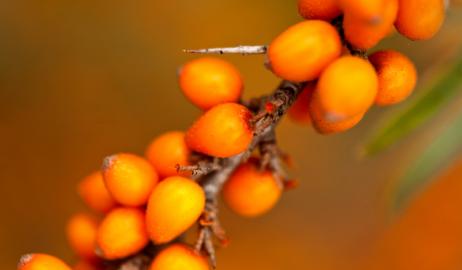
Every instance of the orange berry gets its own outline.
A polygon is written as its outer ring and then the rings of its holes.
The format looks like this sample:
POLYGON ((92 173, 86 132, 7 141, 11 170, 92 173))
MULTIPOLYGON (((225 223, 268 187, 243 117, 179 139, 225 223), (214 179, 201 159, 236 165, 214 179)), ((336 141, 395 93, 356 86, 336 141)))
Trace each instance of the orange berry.
POLYGON ((97 171, 88 176, 81 181, 78 186, 78 192, 80 196, 87 205, 93 210, 99 212, 105 213, 109 211, 116 206, 116 203, 109 193, 104 183, 101 171, 97 171))
POLYGON ((158 177, 157 173, 149 162, 145 159, 136 155, 124 153, 120 154, 114 155, 105 158, 103 164, 103 177, 107 188, 114 199, 119 203, 126 206, 140 206, 146 204, 147 201, 151 192, 158 181, 158 177))
POLYGON ((269 63, 273 72, 278 76, 286 80, 298 82, 309 81, 317 78, 323 70, 333 61, 340 56, 342 49, 340 38, 335 28, 327 22, 319 20, 309 20, 293 25, 273 40, 268 49, 268 55, 269 63))
POLYGON ((407 98, 412 92, 415 87, 417 80, 417 72, 415 67, 411 60, 401 53, 391 50, 377 52, 371 55, 369 59, 374 66, 378 74, 379 86, 378 92, 375 103, 378 105, 383 106, 395 104, 400 102, 407 98))
POLYGON ((398 10, 398 0, 387 0, 385 3, 381 21, 374 24, 368 23, 358 18, 350 13, 345 13, 343 24, 345 36, 349 43, 355 47, 361 49, 368 49, 373 47, 376 45, 392 31, 394 22, 396 18, 398 10))
POLYGON ((281 196, 282 190, 271 172, 267 170, 263 171, 259 170, 256 160, 249 160, 249 161, 239 166, 226 183, 223 189, 223 196, 224 200, 231 209, 238 214, 248 217, 253 217, 261 215, 273 208, 281 196))
POLYGON ((316 19, 329 21, 341 15, 341 10, 337 4, 337 0, 298 0, 298 8, 300 15, 306 19, 316 19))
POLYGON ((174 131, 172 132, 168 132, 154 139, 147 149, 146 154, 148 159, 154 167, 159 174, 162 179, 169 176, 178 175, 176 165, 189 165, 189 160, 190 151, 187 146, 185 142, 185 132, 174 131))
POLYGON ((350 56, 344 56, 332 63, 323 73, 318 81, 317 90, 319 97, 320 106, 326 117, 330 121, 336 121, 356 116, 367 111, 374 102, 377 93, 378 85, 378 78, 373 66, 367 61, 358 57, 350 56))
POLYGON ((397 18, 395 25, 399 32, 406 37, 412 40, 424 40, 432 38, 439 30, 444 22, 445 14, 445 0, 399 0, 399 9, 397 18))
POLYGON ((380 23, 383 19, 382 14, 383 16, 384 5, 389 0, 338 0, 338 4, 343 10, 345 14, 349 14, 355 17, 359 20, 361 20, 365 23, 372 24, 376 24, 380 23))
POLYGON ((182 270, 186 269, 191 270, 210 270, 209 265, 207 259, 200 255, 195 252, 194 250, 187 246, 182 244, 173 244, 161 251, 154 259, 149 269, 150 270, 182 270))
POLYGON ((203 57, 189 62, 182 67, 179 74, 179 78, 180 88, 188 99, 194 104, 202 109, 206 110, 218 104, 230 102, 236 102, 240 98, 243 87, 243 82, 239 71, 231 64, 221 59, 210 57, 203 57))
POLYGON ((195 151, 212 156, 226 158, 238 154, 246 150, 251 142, 253 137, 253 133, 250 122, 252 114, 246 107, 235 103, 224 103, 216 106, 204 113, 192 126, 187 132, 185 140, 188 147, 195 151))
POLYGON ((93 260, 97 257, 95 253, 96 243, 96 234, 98 226, 98 223, 96 219, 86 214, 80 213, 81 214, 76 214, 71 217, 67 225, 66 235, 69 243, 71 247, 77 255, 84 259, 93 260))
POLYGON ((345 119, 337 120, 328 120, 325 116, 321 109, 319 102, 319 96, 315 93, 312 98, 310 105, 310 113, 315 130, 321 134, 332 134, 342 132, 350 129, 357 125, 362 119, 364 115, 364 113, 359 114, 345 119))
POLYGON ((315 83, 308 83, 299 95, 294 103, 288 111, 288 117, 295 122, 302 124, 311 124, 311 118, 309 110, 309 106, 312 94, 315 88, 315 83))
POLYGON ((21 256, 17 269, 20 270, 71 270, 71 268, 62 261, 62 260, 50 255, 44 254, 29 254, 21 256))
POLYGON ((172 176, 161 181, 156 187, 152 193, 148 202, 146 220, 148 232, 152 241, 157 244, 167 243, 177 237, 188 229, 199 217, 204 209, 205 201, 205 194, 201 187, 195 182, 187 178, 179 176, 172 176))
POLYGON ((97 245, 102 257, 109 260, 125 258, 138 252, 144 248, 149 243, 149 238, 146 231, 145 216, 144 211, 136 208, 122 207, 115 209, 108 213, 99 226, 97 233, 97 245))

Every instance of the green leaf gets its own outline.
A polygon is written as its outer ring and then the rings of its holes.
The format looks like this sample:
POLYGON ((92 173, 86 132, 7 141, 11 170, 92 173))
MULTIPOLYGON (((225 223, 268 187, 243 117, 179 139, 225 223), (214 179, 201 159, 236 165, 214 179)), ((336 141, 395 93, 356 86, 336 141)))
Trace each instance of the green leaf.
POLYGON ((398 211, 403 208, 416 193, 424 188, 445 165, 462 149, 462 112, 455 121, 436 138, 422 153, 419 153, 418 157, 408 170, 405 173, 394 186, 391 195, 391 206, 394 212, 398 211))
POLYGON ((450 101, 458 91, 459 87, 462 83, 462 55, 458 55, 457 62, 439 77, 436 82, 421 95, 412 103, 407 108, 392 115, 376 133, 365 147, 363 153, 367 156, 375 155, 385 150, 408 135, 414 130, 436 115, 445 104, 450 101))

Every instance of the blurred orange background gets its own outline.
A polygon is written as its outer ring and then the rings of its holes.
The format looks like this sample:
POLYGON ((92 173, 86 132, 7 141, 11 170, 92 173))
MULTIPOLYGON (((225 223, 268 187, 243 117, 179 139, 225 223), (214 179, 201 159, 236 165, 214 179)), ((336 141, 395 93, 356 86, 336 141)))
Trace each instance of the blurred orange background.
MULTIPOLYGON (((266 44, 281 31, 299 20, 295 1, 231 0, 121 1, 8 0, 0 2, 0 202, 2 216, 0 230, 0 268, 12 270, 21 254, 40 251, 60 256, 72 263, 74 259, 65 240, 64 229, 67 218, 76 211, 85 209, 76 193, 76 184, 80 179, 99 167, 104 156, 124 151, 142 154, 151 139, 164 131, 185 128, 200 114, 180 93, 176 79, 177 67, 194 56, 182 54, 182 49, 249 44, 266 44)), ((222 221, 231 239, 231 245, 218 253, 218 269, 315 269, 319 270, 344 269, 354 265, 369 249, 389 220, 383 197, 389 181, 398 175, 413 158, 414 154, 428 144, 462 103, 460 97, 441 115, 398 146, 375 158, 358 159, 359 148, 384 115, 399 108, 374 109, 358 127, 344 134, 327 137, 318 135, 308 127, 301 127, 286 121, 277 129, 281 147, 293 156, 297 167, 291 172, 301 183, 298 189, 286 194, 274 211, 259 219, 241 219, 223 207, 222 221)), ((380 46, 395 48, 408 54, 416 63, 422 76, 420 86, 424 85, 432 67, 446 62, 462 43, 462 10, 456 9, 450 12, 443 30, 432 41, 413 43, 395 35, 380 46)), ((279 80, 263 67, 264 58, 260 56, 223 56, 240 68, 246 83, 245 97, 258 96, 272 90, 279 80)))

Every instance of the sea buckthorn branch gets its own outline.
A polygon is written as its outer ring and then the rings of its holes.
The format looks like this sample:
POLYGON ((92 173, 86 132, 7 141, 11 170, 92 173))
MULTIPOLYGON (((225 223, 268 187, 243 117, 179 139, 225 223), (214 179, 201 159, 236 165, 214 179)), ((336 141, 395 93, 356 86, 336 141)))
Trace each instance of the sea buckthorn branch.
MULTIPOLYGON (((205 112, 185 131, 169 131, 155 138, 147 147, 145 157, 128 153, 121 153, 105 158, 104 166, 79 182, 78 192, 86 204, 101 217, 78 213, 70 219, 67 229, 68 241, 80 260, 75 269, 96 270, 181 270, 186 269, 205 270, 216 266, 214 240, 226 244, 227 238, 218 217, 218 195, 237 214, 248 217, 256 217, 265 213, 275 206, 283 191, 297 184, 286 175, 285 165, 290 166, 290 161, 278 148, 274 129, 285 113, 294 121, 313 127, 319 134, 332 134, 345 131, 357 125, 372 106, 389 106, 403 101, 413 92, 417 79, 417 72, 411 60, 395 50, 382 50, 367 56, 367 51, 375 46, 394 29, 411 40, 426 40, 434 36, 442 25, 445 15, 445 0, 369 0, 365 1, 333 0, 318 1, 298 0, 299 13, 305 20, 289 27, 267 45, 188 50, 184 52, 202 54, 266 54, 266 67, 283 81, 272 94, 246 101, 241 100, 244 82, 239 70, 229 62, 213 57, 203 57, 187 62, 179 71, 179 85, 185 97, 205 112), (200 229, 195 248, 179 243, 183 234, 197 222, 200 229), (260 155, 252 156, 256 149, 260 155)), ((44 254, 33 254, 22 258, 17 270, 49 269, 54 270, 72 269, 58 258, 44 254)))
MULTIPOLYGON (((276 145, 275 132, 275 127, 283 116, 294 102, 303 88, 303 84, 299 84, 286 81, 283 81, 272 95, 253 100, 250 104, 260 104, 259 112, 255 115, 253 120, 254 126, 254 138, 246 151, 230 158, 222 159, 221 169, 206 175, 199 179, 202 184, 206 197, 206 204, 204 212, 199 221, 199 236, 195 246, 196 250, 200 251, 204 250, 208 254, 212 267, 216 267, 215 251, 213 243, 213 237, 216 237, 222 244, 226 244, 228 240, 224 231, 220 224, 218 217, 218 208, 217 199, 222 187, 239 165, 246 161, 251 155, 254 150, 259 146, 262 156, 262 161, 267 159, 267 165, 281 180, 279 184, 282 190, 284 186, 284 182, 287 178, 285 173, 280 163, 279 152, 276 145)), ((190 166, 190 168, 204 167, 203 163, 202 165, 190 166)), ((210 165, 205 165, 205 167, 210 167, 210 165)))

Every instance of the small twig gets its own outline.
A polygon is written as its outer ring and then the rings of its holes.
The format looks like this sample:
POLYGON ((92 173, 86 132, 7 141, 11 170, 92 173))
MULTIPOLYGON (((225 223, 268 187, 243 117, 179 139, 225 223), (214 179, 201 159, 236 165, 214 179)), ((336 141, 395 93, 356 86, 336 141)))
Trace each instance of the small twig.
POLYGON ((261 159, 260 164, 261 168, 259 169, 264 170, 269 169, 272 173, 278 184, 281 189, 285 189, 286 185, 288 181, 288 175, 283 165, 283 155, 279 148, 277 144, 276 137, 274 129, 271 132, 267 133, 260 143, 259 147, 261 159))
POLYGON ((186 165, 188 166, 176 164, 176 168, 178 172, 190 172, 192 173, 192 177, 193 179, 197 179, 212 172, 220 170, 222 167, 220 163, 220 159, 216 158, 215 158, 210 161, 211 160, 203 160, 194 165, 186 165))
POLYGON ((267 46, 263 45, 257 45, 253 46, 242 46, 230 47, 216 48, 194 49, 188 49, 182 50, 186 53, 201 54, 240 54, 244 55, 257 54, 265 54, 267 51, 267 46))

